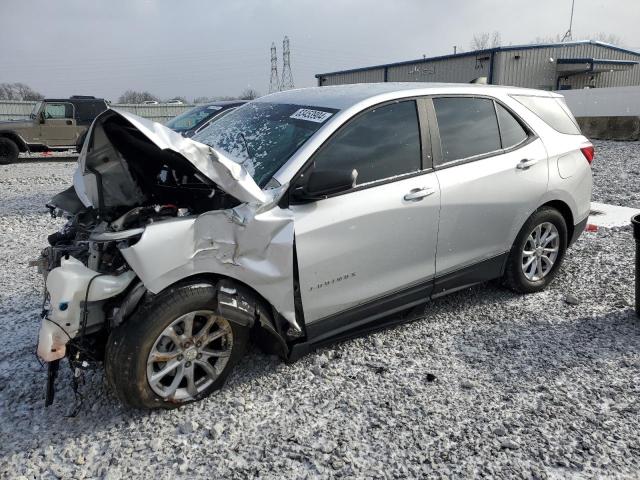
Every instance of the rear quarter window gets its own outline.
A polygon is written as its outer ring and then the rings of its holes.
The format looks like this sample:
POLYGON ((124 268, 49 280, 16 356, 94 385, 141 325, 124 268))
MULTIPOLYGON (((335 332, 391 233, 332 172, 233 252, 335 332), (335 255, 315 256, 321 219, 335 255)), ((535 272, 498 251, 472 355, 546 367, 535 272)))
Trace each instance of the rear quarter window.
POLYGON ((513 98, 523 105, 555 130, 564 134, 580 135, 581 132, 574 118, 566 107, 563 108, 563 100, 555 97, 545 97, 516 95, 512 95, 513 98))

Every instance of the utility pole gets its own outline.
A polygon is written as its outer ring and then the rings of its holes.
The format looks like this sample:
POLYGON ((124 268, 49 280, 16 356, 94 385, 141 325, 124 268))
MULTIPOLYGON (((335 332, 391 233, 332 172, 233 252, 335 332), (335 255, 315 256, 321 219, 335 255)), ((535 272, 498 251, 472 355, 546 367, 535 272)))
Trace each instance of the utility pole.
POLYGON ((293 89, 294 87, 290 62, 290 47, 289 40, 286 35, 283 40, 283 65, 282 80, 280 90, 286 90, 293 89))
POLYGON ((270 80, 269 93, 273 93, 280 90, 280 84, 277 67, 277 56, 275 42, 273 42, 271 48, 271 73, 270 80))
POLYGON ((573 19, 574 11, 575 0, 572 0, 572 4, 571 11, 569 28, 565 34, 564 35, 561 41, 563 42, 572 40, 572 23, 573 19))

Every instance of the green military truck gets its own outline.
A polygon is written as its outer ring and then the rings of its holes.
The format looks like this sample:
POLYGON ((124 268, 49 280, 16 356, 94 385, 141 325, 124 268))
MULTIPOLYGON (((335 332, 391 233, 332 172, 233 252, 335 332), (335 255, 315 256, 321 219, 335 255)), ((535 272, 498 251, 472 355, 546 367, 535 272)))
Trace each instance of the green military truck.
POLYGON ((20 152, 37 152, 55 150, 62 150, 81 147, 79 141, 84 138, 84 134, 95 118, 99 114, 108 108, 106 101, 92 96, 72 96, 67 99, 46 99, 39 102, 34 106, 29 119, 21 120, 0 121, 0 164, 8 164, 16 161, 20 152))

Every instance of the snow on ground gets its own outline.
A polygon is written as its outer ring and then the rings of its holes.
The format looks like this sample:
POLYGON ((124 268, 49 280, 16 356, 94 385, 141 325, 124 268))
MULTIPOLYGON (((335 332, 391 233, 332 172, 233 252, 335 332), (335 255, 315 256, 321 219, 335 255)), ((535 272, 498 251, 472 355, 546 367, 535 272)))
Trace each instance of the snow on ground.
POLYGON ((76 161, 78 154, 74 148, 70 150, 66 150, 30 153, 31 152, 20 153, 19 158, 19 162, 32 161, 60 161, 64 160, 69 161, 76 161))
MULTIPOLYGON (((106 391, 101 371, 89 374, 81 390, 84 400, 81 412, 70 419, 74 397, 68 385, 69 373, 64 368, 55 405, 45 410, 43 403, 45 373, 34 356, 43 281, 27 265, 61 221, 49 218, 42 205, 70 183, 73 164, 45 162, 0 166, 0 339, 0 478, 248 478, 305 478, 326 477, 379 478, 488 476, 494 478, 636 478, 640 469, 640 323, 633 311, 633 241, 630 227, 585 233, 569 253, 559 276, 547 291, 522 297, 493 284, 477 286, 430 303, 424 319, 320 350, 291 365, 254 351, 243 360, 222 390, 203 401, 174 411, 141 412, 124 408, 106 391)), ((640 151, 639 143, 597 142, 594 200, 639 207, 638 174, 640 151)))

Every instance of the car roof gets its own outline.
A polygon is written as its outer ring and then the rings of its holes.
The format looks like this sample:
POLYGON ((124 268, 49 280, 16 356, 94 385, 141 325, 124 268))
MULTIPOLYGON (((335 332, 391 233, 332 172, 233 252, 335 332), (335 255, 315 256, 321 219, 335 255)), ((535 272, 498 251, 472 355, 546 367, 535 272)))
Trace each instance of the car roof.
POLYGON ((249 102, 246 100, 229 100, 225 101, 216 101, 199 104, 196 105, 196 107, 220 106, 230 106, 239 105, 249 102))
POLYGON ((59 102, 80 103, 86 103, 105 102, 105 100, 101 98, 46 98, 41 101, 50 102, 59 102))
POLYGON ((283 103, 341 109, 345 109, 367 100, 382 96, 386 99, 400 98, 411 96, 455 93, 460 94, 495 95, 499 91, 509 94, 515 94, 549 96, 560 96, 551 92, 517 87, 510 87, 491 85, 456 83, 395 82, 387 82, 383 83, 367 83, 317 87, 288 90, 267 95, 253 101, 257 102, 283 103))

